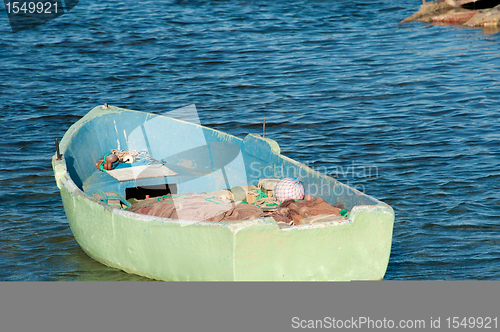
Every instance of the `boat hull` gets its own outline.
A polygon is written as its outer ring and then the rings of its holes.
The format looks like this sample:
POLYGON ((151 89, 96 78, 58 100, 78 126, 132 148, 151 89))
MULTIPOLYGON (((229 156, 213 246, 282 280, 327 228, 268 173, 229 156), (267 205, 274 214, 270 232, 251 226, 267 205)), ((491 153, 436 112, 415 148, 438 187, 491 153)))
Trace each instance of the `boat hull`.
MULTIPOLYGON (((379 201, 372 205, 359 205, 352 208, 349 218, 339 222, 329 222, 280 228, 273 218, 264 218, 233 222, 203 222, 169 219, 138 214, 110 207, 87 194, 71 178, 65 159, 58 160, 54 157, 52 161, 56 180, 70 227, 81 248, 92 258, 108 266, 154 279, 173 281, 321 281, 379 280, 383 278, 388 264, 391 250, 394 211, 390 206, 379 201)), ((314 172, 314 177, 323 177, 335 181, 304 166, 307 172, 314 172)))

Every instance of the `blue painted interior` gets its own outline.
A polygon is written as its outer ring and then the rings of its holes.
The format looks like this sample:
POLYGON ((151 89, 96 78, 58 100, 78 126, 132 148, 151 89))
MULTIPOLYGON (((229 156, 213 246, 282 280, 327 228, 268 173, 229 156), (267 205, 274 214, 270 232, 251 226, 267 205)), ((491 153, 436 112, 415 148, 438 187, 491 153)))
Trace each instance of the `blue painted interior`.
POLYGON ((321 196, 331 203, 342 202, 349 208, 356 205, 376 205, 378 201, 338 182, 331 178, 322 176, 301 164, 297 164, 273 152, 269 144, 260 137, 249 135, 243 140, 211 129, 162 116, 120 109, 104 110, 97 107, 70 128, 60 144, 67 164, 68 172, 78 187, 88 193, 98 190, 116 192, 124 196, 126 188, 143 186, 177 184, 178 193, 195 192, 209 192, 244 185, 257 185, 259 178, 277 178, 290 177, 297 178, 304 183, 306 193, 310 193, 314 196, 321 196), (118 181, 108 174, 97 169, 94 164, 112 149, 135 150, 148 151, 156 159, 166 162, 166 166, 178 174, 173 176, 125 181, 118 181))

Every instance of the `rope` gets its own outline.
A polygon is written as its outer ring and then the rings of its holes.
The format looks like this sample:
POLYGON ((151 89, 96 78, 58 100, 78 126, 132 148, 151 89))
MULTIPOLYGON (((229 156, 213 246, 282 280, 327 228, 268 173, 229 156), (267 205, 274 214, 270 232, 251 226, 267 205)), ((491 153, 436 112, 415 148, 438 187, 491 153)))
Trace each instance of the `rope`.
MULTIPOLYGON (((102 161, 101 161, 99 169, 102 171, 106 172, 109 171, 104 168, 104 163, 105 165, 106 160, 105 160, 107 156, 111 155, 113 153, 109 153, 105 155, 104 156, 102 161)), ((118 160, 112 163, 112 168, 110 169, 113 169, 118 165, 120 161, 118 160)))
POLYGON ((266 198, 268 197, 266 193, 265 193, 260 189, 250 189, 250 192, 251 194, 256 196, 256 200, 260 200, 261 199, 266 198), (254 192, 258 192, 257 194, 254 192))
POLYGON ((105 158, 110 155, 112 154, 109 153, 105 155, 104 155, 103 159, 100 164, 100 170, 106 172, 108 171, 106 169, 105 170, 103 166, 106 161, 105 158))
POLYGON ((104 172, 107 172, 107 170, 103 168, 106 161, 105 158, 108 156, 113 154, 117 156, 118 160, 112 164, 112 170, 116 167, 119 162, 124 162, 124 158, 129 156, 133 157, 134 162, 140 161, 144 161, 149 164, 165 164, 166 162, 161 160, 157 160, 146 152, 142 151, 132 150, 128 151, 113 149, 111 149, 111 153, 105 154, 99 166, 99 169, 104 172))
MULTIPOLYGON (((268 196, 263 192, 259 189, 250 189, 256 191, 260 191, 255 202, 251 204, 260 207, 268 208, 272 208, 276 207, 281 204, 273 198, 268 196)), ((174 202, 170 202, 162 200, 165 198, 174 198, 172 199, 178 198, 192 196, 188 194, 168 194, 157 198, 157 201, 165 203, 174 204, 174 202)), ((229 203, 234 203, 238 201, 232 200, 226 203, 214 200, 215 199, 221 199, 216 196, 211 196, 206 198, 205 197, 205 201, 221 205, 229 203)), ((239 204, 250 204, 250 203, 244 201, 239 204)))
MULTIPOLYGON (((227 204, 223 202, 219 202, 211 200, 212 199, 220 199, 220 198, 215 196, 211 196, 207 198, 206 197, 205 201, 215 203, 220 205, 225 204, 227 204)), ((230 203, 234 203, 235 202, 234 200, 230 200, 229 204, 230 203)))
POLYGON ((350 213, 351 212, 346 209, 341 209, 340 212, 339 212, 342 217, 350 218, 349 217, 350 213))
POLYGON ((151 164, 161 164, 165 165, 166 163, 165 161, 156 159, 145 151, 140 151, 138 152, 134 150, 133 152, 137 153, 137 154, 133 156, 137 157, 138 161, 142 161, 143 160, 148 163, 151 164))
POLYGON ((131 206, 130 202, 126 201, 121 195, 115 192, 112 192, 117 195, 115 196, 110 196, 100 190, 96 190, 95 192, 103 197, 98 200, 101 201, 108 205, 112 205, 108 203, 108 201, 109 199, 114 200, 119 200, 120 202, 119 204, 121 209, 126 210, 130 208, 131 206), (124 204, 126 208, 122 208, 120 203, 124 204))
POLYGON ((127 151, 121 150, 111 149, 111 154, 115 154, 118 158, 118 160, 123 161, 124 157, 127 155, 129 155, 135 157, 139 156, 139 152, 136 150, 127 151))
POLYGON ((158 198, 157 199, 158 202, 168 203, 171 204, 175 204, 172 202, 168 202, 161 200, 164 198, 178 198, 190 196, 189 194, 168 194, 163 196, 162 196, 158 198))
POLYGON ((253 203, 252 204, 261 208, 263 207, 272 208, 277 206, 280 205, 277 201, 272 198, 268 197, 267 197, 265 198, 264 198, 257 200, 253 203))

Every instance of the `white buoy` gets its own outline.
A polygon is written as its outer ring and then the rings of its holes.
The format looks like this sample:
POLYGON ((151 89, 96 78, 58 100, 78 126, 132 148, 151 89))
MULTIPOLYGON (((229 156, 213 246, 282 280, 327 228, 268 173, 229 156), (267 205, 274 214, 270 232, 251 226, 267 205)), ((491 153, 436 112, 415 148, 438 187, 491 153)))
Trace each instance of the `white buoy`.
POLYGON ((123 158, 123 162, 128 163, 133 163, 134 161, 134 157, 132 155, 128 154, 126 155, 124 155, 123 158))

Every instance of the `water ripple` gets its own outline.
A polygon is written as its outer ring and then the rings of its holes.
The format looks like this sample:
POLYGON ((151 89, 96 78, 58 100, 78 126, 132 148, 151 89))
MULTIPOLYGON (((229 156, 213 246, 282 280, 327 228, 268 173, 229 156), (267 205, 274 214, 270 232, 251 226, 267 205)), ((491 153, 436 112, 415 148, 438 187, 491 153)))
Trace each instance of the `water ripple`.
POLYGON ((243 138, 248 133, 260 133, 262 120, 266 117, 266 134, 279 142, 283 153, 391 204, 396 212, 392 253, 385 279, 499 279, 500 211, 499 163, 500 127, 498 108, 500 97, 499 34, 487 34, 478 29, 428 25, 420 23, 401 25, 396 24, 420 6, 417 2, 402 6, 397 0, 336 2, 312 1, 231 1, 219 2, 178 1, 100 2, 81 1, 70 13, 34 29, 12 34, 6 20, 0 20, 0 105, 2 166, 0 170, 0 280, 146 280, 108 268, 88 258, 79 248, 68 227, 49 161, 55 150, 54 141, 91 108, 103 103, 160 113, 194 103, 199 108, 201 123, 243 138), (374 171, 366 175, 348 171, 349 167, 366 167, 374 171))

